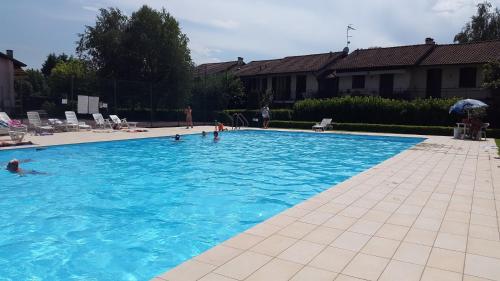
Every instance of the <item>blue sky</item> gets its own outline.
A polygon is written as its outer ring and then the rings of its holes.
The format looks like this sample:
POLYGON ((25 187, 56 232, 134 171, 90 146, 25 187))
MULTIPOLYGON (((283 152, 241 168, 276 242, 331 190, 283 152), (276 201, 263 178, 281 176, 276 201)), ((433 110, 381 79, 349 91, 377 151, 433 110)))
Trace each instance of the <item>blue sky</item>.
MULTIPOLYGON (((353 24, 357 30, 353 32, 351 49, 373 47, 423 43, 425 37, 434 37, 438 43, 451 43, 455 34, 460 31, 464 24, 475 13, 477 0, 343 0, 311 0, 307 1, 291 0, 146 0, 142 1, 132 0, 17 0, 15 1, 3 1, 1 9, 0 26, 0 50, 13 49, 16 58, 28 64, 28 68, 39 68, 47 55, 52 52, 74 54, 78 33, 83 32, 85 25, 93 25, 98 8, 117 7, 129 15, 144 3, 158 9, 164 7, 179 20, 183 31, 189 37, 193 60, 198 63, 234 60, 239 56, 245 57, 245 61, 342 50, 346 43, 345 32, 346 24, 353 24)), ((500 0, 492 0, 493 5, 500 6, 500 0)))

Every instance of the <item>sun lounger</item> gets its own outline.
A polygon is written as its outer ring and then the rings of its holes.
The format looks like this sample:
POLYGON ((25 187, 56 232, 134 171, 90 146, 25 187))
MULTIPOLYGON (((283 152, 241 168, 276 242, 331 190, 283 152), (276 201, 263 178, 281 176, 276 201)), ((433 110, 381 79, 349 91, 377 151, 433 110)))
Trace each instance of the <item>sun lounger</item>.
POLYGON ((327 129, 332 128, 332 119, 326 119, 326 118, 322 120, 321 123, 318 123, 311 128, 316 131, 318 130, 325 131, 327 129))
POLYGON ((113 127, 109 119, 104 119, 101 113, 94 113, 93 115, 94 121, 95 119, 96 128, 106 129, 106 127, 109 127, 111 129, 113 129, 113 127))
POLYGON ((21 121, 17 120, 14 120, 9 117, 6 112, 0 112, 0 121, 7 123, 10 130, 13 131, 27 132, 28 128, 27 126, 22 124, 21 121))
POLYGON ((35 111, 30 111, 32 112, 27 112, 29 127, 33 129, 36 134, 40 134, 46 132, 54 133, 54 127, 51 126, 46 124, 43 124, 40 118, 39 113, 35 111))
POLYGON ((127 122, 127 120, 125 118, 121 119, 116 115, 109 115, 110 118, 114 124, 118 126, 118 128, 126 128, 130 129, 131 127, 135 128, 136 127, 138 122, 127 122))
POLYGON ((84 122, 79 122, 77 118, 76 113, 73 111, 67 111, 65 112, 66 120, 66 124, 68 124, 70 126, 76 126, 77 130, 81 129, 85 129, 89 130, 92 128, 84 122))

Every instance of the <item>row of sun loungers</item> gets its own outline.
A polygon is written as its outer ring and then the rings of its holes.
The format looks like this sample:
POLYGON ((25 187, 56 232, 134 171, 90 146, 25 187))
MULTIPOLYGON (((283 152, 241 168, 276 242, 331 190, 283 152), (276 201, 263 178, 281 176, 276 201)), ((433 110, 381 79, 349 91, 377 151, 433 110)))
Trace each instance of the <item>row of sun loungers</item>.
MULTIPOLYGON (((12 119, 4 112, 0 112, 0 135, 10 135, 13 142, 21 142, 29 130, 37 134, 48 134, 53 133, 56 131, 70 131, 89 130, 93 128, 84 122, 79 121, 74 111, 66 111, 65 114, 66 120, 62 121, 58 119, 48 119, 47 123, 42 122, 39 113, 36 111, 27 112, 28 122, 28 126, 21 123, 21 121, 12 119)), ((101 113, 93 114, 96 129, 121 129, 126 128, 128 129, 137 127, 137 122, 129 122, 125 119, 121 119, 116 115, 110 115, 108 119, 104 119, 101 113)))

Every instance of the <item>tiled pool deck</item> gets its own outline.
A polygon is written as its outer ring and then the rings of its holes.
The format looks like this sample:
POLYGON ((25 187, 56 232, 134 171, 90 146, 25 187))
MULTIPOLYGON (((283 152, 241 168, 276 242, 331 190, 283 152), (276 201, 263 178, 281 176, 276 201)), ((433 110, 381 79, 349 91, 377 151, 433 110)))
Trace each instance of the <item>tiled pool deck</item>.
MULTIPOLYGON (((493 140, 479 142, 456 140, 446 137, 429 136, 427 140, 364 172, 232 238, 154 279, 160 281, 200 280, 204 281, 255 280, 277 281, 284 280, 337 280, 341 281, 354 280, 460 280, 467 281, 500 280, 500 237, 499 233, 500 191, 500 163, 493 140)), ((34 142, 43 145, 161 136, 189 132, 182 128, 151 129, 148 133, 121 133, 100 134, 89 132, 69 133, 29 138, 34 142)), ((190 132, 210 131, 213 127, 197 127, 190 132)))

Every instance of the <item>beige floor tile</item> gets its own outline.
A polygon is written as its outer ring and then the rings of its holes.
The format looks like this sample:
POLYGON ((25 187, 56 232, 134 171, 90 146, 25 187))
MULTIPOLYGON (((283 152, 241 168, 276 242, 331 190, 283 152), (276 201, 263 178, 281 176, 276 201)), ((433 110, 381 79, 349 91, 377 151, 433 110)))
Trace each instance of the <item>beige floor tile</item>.
POLYGON ((397 225, 405 226, 410 227, 416 219, 417 217, 416 215, 398 214, 393 214, 387 221, 387 223, 397 225))
POLYGON ((281 229, 283 228, 281 227, 264 222, 264 223, 259 224, 251 228, 244 232, 246 233, 260 236, 267 237, 275 233, 281 229))
POLYGON ((480 277, 489 279, 494 280, 500 280, 500 259, 498 259, 487 257, 470 254, 466 253, 466 257, 464 273, 468 275, 480 277))
POLYGON ((246 250, 250 248, 255 245, 266 238, 263 238, 265 237, 244 233, 242 233, 222 243, 225 245, 235 248, 246 250))
POLYGON ((339 274, 335 280, 336 281, 365 281, 365 280, 354 277, 341 274, 340 275, 339 274))
POLYGON ((192 281, 197 280, 210 272, 216 268, 216 266, 200 262, 193 260, 189 260, 160 276, 158 277, 165 280, 188 281, 192 281))
POLYGON ((225 276, 213 273, 210 273, 206 275, 202 278, 198 280, 200 281, 239 281, 236 279, 230 278, 225 276))
POLYGON ((426 230, 414 228, 411 228, 407 234, 404 240, 406 242, 407 242, 424 245, 429 246, 433 246, 435 240, 438 232, 426 230))
POLYGON ((463 276, 463 281, 491 281, 491 279, 482 278, 474 276, 466 275, 463 276))
POLYGON ((424 270, 421 281, 461 281, 462 279, 462 275, 455 272, 447 271, 439 269, 428 267, 427 266, 424 270))
POLYGON ((384 270, 389 261, 389 259, 368 255, 360 253, 352 260, 342 272, 342 274, 364 279, 369 280, 377 280, 381 274, 384 270))
POLYGON ((421 265, 425 265, 429 256, 432 247, 422 245, 405 242, 402 242, 395 254, 393 259, 405 262, 407 262, 421 265))
POLYGON ((279 234, 293 238, 299 239, 303 237, 317 227, 316 225, 309 224, 301 222, 295 222, 279 231, 279 234))
POLYGON ((267 220, 266 223, 267 223, 278 226, 279 227, 284 227, 296 221, 297 219, 297 218, 282 214, 279 214, 267 220))
POLYGON ((479 225, 472 225, 471 223, 469 230, 469 236, 471 237, 489 240, 499 241, 499 233, 498 228, 491 227, 479 225))
POLYGON ((334 215, 330 213, 322 212, 318 211, 314 211, 306 215, 298 221, 316 225, 320 225, 327 221, 329 219, 333 217, 334 215))
POLYGON ((370 210, 366 214, 365 213, 361 219, 369 221, 380 222, 384 222, 392 215, 390 214, 392 213, 383 211, 375 210, 370 210))
POLYGON ((307 266, 303 268, 289 281, 330 281, 334 280, 337 275, 337 273, 332 272, 312 267, 308 266, 307 266))
POLYGON ((238 255, 242 253, 243 250, 230 247, 222 245, 219 245, 203 253, 195 258, 195 260, 217 266, 219 266, 223 264, 238 255))
POLYGON ((420 265, 412 264, 394 260, 392 260, 382 274, 379 281, 396 281, 400 280, 409 281, 419 281, 424 267, 420 265))
POLYGON ((339 214, 343 216, 357 218, 361 218, 369 209, 351 206, 349 206, 339 213, 339 214))
POLYGON ((465 253, 443 249, 437 248, 433 248, 431 254, 427 263, 427 267, 428 266, 454 272, 463 273, 464 262, 465 258, 465 253))
POLYGON ((397 225, 387 224, 385 224, 377 231, 376 236, 395 240, 403 240, 409 229, 408 227, 397 225))
POLYGON ((348 229, 351 225, 355 223, 357 220, 356 218, 347 217, 339 215, 336 215, 323 224, 323 226, 344 230, 348 229))
POLYGON ((432 218, 420 217, 415 221, 414 226, 416 228, 433 231, 438 231, 440 227, 441 223, 441 220, 436 219, 432 218))
POLYGON ((343 230, 341 230, 333 228, 321 226, 318 227, 304 237, 302 240, 303 240, 320 244, 328 245, 332 243, 339 235, 343 233, 343 230))
POLYGON ((452 221, 445 221, 447 220, 443 221, 440 229, 439 232, 454 234, 458 235, 467 236, 468 232, 469 224, 452 221))
POLYGON ((497 227, 497 218, 492 216, 483 215, 477 214, 472 213, 470 223, 473 224, 482 225, 492 227, 497 227))
POLYGON ((268 238, 251 248, 252 251, 263 254, 275 257, 295 243, 297 242, 297 239, 275 234, 268 238))
POLYGON ((272 260, 272 257, 248 251, 231 260, 217 269, 213 272, 222 275, 232 278, 242 280, 246 278, 265 264, 272 260))
POLYGON ((371 237, 367 235, 350 232, 345 232, 342 234, 336 239, 332 242, 331 246, 357 252, 358 251, 367 243, 370 238, 371 237))
POLYGON ((475 238, 469 238, 467 248, 467 252, 470 253, 478 255, 486 256, 494 258, 500 259, 500 242, 498 241, 494 241, 475 238))
POLYGON ((301 269, 303 265, 280 259, 274 259, 266 264, 244 280, 249 281, 266 281, 270 280, 277 281, 287 281, 301 269))
POLYGON ((291 208, 286 210, 281 213, 281 214, 296 218, 301 218, 311 212, 311 211, 300 208, 294 207, 291 208))
POLYGON ((383 225, 383 223, 363 220, 360 219, 349 228, 348 231, 358 233, 369 235, 371 236, 375 234, 379 228, 383 225))
POLYGON ((391 258, 396 251, 400 243, 399 241, 383 238, 373 236, 363 248, 360 252, 367 254, 387 258, 391 258))
POLYGON ((448 210, 445 215, 445 220, 455 221, 465 223, 469 223, 470 219, 470 213, 466 212, 463 212, 448 210))
POLYGON ((351 251, 343 249, 335 248, 331 247, 327 247, 309 263, 309 265, 318 268, 334 272, 341 272, 345 266, 349 263, 356 254, 356 252, 351 251))
POLYGON ((438 233, 434 246, 440 248, 452 250, 465 252, 467 241, 467 237, 465 236, 457 235, 446 233, 438 233))
POLYGON ((303 264, 307 264, 309 262, 317 255, 327 246, 306 241, 298 241, 297 243, 291 246, 279 255, 278 256, 279 258, 297 263, 303 264))

